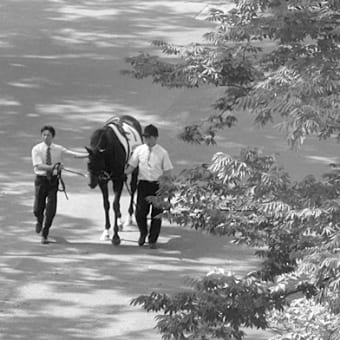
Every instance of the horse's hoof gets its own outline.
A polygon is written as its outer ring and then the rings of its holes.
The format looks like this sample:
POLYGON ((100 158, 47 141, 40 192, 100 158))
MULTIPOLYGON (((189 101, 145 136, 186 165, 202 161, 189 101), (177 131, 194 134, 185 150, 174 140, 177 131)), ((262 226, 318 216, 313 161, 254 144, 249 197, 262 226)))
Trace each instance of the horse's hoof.
POLYGON ((121 241, 120 238, 113 238, 112 240, 112 244, 116 246, 120 245, 121 241))
POLYGON ((110 234, 109 230, 105 229, 102 234, 100 238, 100 240, 105 241, 109 241, 110 239, 110 234))

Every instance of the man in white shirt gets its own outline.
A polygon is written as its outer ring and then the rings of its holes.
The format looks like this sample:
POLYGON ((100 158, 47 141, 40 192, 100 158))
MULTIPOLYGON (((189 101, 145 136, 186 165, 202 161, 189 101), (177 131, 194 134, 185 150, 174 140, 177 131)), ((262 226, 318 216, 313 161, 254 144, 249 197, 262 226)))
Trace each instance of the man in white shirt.
POLYGON ((32 160, 35 176, 35 195, 33 212, 37 220, 36 225, 36 231, 39 235, 42 229, 42 243, 47 245, 49 231, 56 213, 57 204, 58 178, 56 175, 56 164, 59 163, 62 167, 63 155, 70 156, 77 158, 86 158, 88 153, 82 153, 71 151, 60 145, 54 144, 53 140, 55 136, 55 129, 51 126, 48 125, 41 128, 41 136, 42 142, 36 145, 32 149, 32 160))
POLYGON ((171 176, 171 171, 173 167, 167 151, 157 143, 158 135, 158 129, 152 124, 145 127, 143 135, 144 139, 144 144, 136 147, 128 163, 128 166, 125 172, 127 175, 133 172, 135 168, 139 167, 137 194, 137 200, 135 217, 140 231, 140 237, 138 242, 139 246, 143 246, 147 235, 148 237, 150 248, 155 249, 157 240, 159 236, 161 227, 161 218, 156 216, 162 213, 162 209, 152 206, 151 213, 151 220, 149 233, 148 234, 147 215, 149 214, 151 203, 146 200, 146 196, 155 196, 159 186, 158 180, 162 175, 167 176, 171 176))

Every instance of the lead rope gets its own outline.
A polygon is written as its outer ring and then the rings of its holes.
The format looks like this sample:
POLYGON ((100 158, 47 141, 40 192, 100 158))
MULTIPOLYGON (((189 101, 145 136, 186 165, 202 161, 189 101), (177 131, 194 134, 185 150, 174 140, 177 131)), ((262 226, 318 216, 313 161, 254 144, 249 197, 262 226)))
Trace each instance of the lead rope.
POLYGON ((64 181, 62 177, 62 170, 61 163, 56 163, 53 167, 52 172, 52 174, 54 170, 57 170, 57 177, 59 182, 58 187, 58 191, 63 192, 64 192, 66 198, 68 201, 68 196, 66 190, 66 186, 64 181))
MULTIPOLYGON (((128 184, 127 181, 127 177, 124 178, 124 183, 129 195, 131 196, 129 197, 132 197, 132 193, 131 189, 128 184)), ((133 201, 132 203, 134 207, 136 210, 136 204, 134 200, 133 201)))

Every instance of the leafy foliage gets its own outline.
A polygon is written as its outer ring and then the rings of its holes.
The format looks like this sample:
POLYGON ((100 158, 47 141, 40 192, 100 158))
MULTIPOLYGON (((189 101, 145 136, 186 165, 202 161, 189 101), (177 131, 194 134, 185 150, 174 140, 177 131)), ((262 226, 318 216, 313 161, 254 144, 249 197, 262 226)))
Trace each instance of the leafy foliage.
POLYGON ((154 82, 167 87, 195 87, 211 85, 225 88, 224 94, 212 107, 216 110, 201 124, 185 127, 181 135, 184 140, 196 143, 213 143, 217 130, 234 125, 238 114, 246 110, 252 113, 257 124, 264 125, 270 122, 278 121, 278 127, 286 132, 288 142, 291 147, 299 147, 308 135, 316 135, 322 139, 333 137, 340 139, 340 66, 339 62, 340 48, 340 5, 338 0, 234 0, 235 7, 226 13, 219 9, 212 9, 207 19, 216 26, 214 30, 205 34, 206 44, 192 43, 187 46, 178 46, 159 41, 152 43, 167 56, 177 56, 177 60, 152 56, 145 54, 127 58, 127 62, 132 66, 132 70, 124 72, 139 78, 151 76, 154 82))
POLYGON ((141 305, 148 311, 164 311, 164 315, 157 316, 157 326, 163 335, 163 339, 242 339, 244 332, 240 330, 241 326, 263 328, 267 327, 266 314, 267 309, 277 308, 283 310, 281 291, 272 291, 265 286, 257 285, 258 280, 251 276, 239 279, 220 271, 216 271, 199 280, 192 280, 191 284, 193 288, 191 292, 180 293, 172 297, 162 294, 153 293, 149 296, 140 296, 132 301, 133 305, 141 305))
MULTIPOLYGON (((244 243, 256 249, 256 254, 263 258, 262 267, 241 279, 220 271, 192 283, 191 290, 171 296, 154 293, 134 299, 133 304, 143 306, 146 310, 159 313, 157 325, 164 339, 243 339, 243 326, 263 328, 269 327, 277 333, 275 340, 332 340, 339 339, 340 291, 340 169, 335 165, 320 181, 309 175, 299 182, 292 182, 287 173, 275 163, 275 155, 264 155, 255 149, 246 149, 237 157, 217 152, 211 163, 185 170, 175 181, 163 180, 158 196, 150 198, 152 202, 167 209, 164 214, 174 223, 218 235, 227 235, 236 243, 244 243)), ((288 144, 293 148, 299 148, 307 137, 313 135, 322 139, 335 138, 340 141, 340 0, 234 0, 235 7, 228 12, 213 8, 208 17, 215 29, 205 34, 206 43, 192 43, 187 46, 179 46, 160 41, 152 43, 164 53, 164 58, 144 54, 126 59, 133 69, 124 72, 138 78, 151 77, 154 82, 169 88, 210 86, 223 87, 224 93, 212 106, 213 112, 198 124, 185 126, 180 136, 185 142, 213 144, 220 129, 237 125, 237 116, 245 112, 251 112, 257 125, 261 126, 272 123, 286 133, 288 144)))
POLYGON ((340 314, 329 313, 327 305, 323 304, 320 305, 313 300, 308 300, 305 298, 301 298, 293 301, 290 306, 281 311, 274 311, 269 315, 269 319, 272 323, 272 328, 277 335, 272 338, 272 340, 302 340, 321 339, 336 340, 339 338, 340 330, 340 314), (292 322, 293 319, 296 322, 292 322))
MULTIPOLYGON (((292 182, 286 172, 275 163, 275 155, 264 155, 256 149, 244 149, 237 158, 221 153, 215 154, 210 165, 205 164, 190 170, 186 170, 172 182, 167 177, 162 180, 159 195, 152 198, 153 203, 162 205, 170 199, 170 209, 164 213, 173 222, 211 233, 230 236, 237 243, 244 243, 257 248, 256 254, 263 258, 261 268, 243 278, 239 278, 219 272, 202 279, 194 284, 191 292, 184 292, 172 297, 155 293, 135 299, 133 304, 140 304, 148 311, 164 312, 163 316, 158 316, 157 326, 165 339, 194 339, 201 338, 242 339, 241 327, 274 327, 284 315, 279 312, 268 312, 274 308, 292 314, 292 321, 300 322, 296 311, 303 302, 302 295, 311 300, 308 305, 328 311, 328 315, 320 321, 333 320, 329 329, 333 330, 340 313, 340 222, 340 172, 336 167, 320 181, 309 175, 300 182, 292 182), (237 299, 229 304, 230 294, 233 294, 235 288, 237 299)), ((292 325, 288 333, 298 331, 298 325, 292 325)), ((301 339, 293 336, 286 339, 301 339)))

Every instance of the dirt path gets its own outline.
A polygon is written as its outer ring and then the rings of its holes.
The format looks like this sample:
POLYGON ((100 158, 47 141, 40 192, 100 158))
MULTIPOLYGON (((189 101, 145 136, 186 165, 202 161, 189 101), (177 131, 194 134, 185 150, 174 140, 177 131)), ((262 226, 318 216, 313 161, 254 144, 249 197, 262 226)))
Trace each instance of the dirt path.
MULTIPOLYGON (((186 287, 186 279, 203 275, 217 267, 222 267, 241 275, 254 268, 257 263, 249 250, 231 245, 227 240, 164 224, 160 240, 160 248, 156 250, 137 247, 138 233, 135 226, 130 226, 121 231, 122 245, 114 248, 109 242, 99 241, 103 220, 99 192, 88 192, 82 193, 69 191, 69 201, 59 194, 59 214, 56 219, 51 234, 52 243, 46 246, 39 243, 39 237, 34 234, 31 220, 28 215, 31 203, 22 197, 22 205, 26 210, 16 216, 18 225, 13 225, 6 219, 3 225, 6 229, 1 249, 0 322, 0 339, 47 339, 160 339, 160 335, 153 329, 155 325, 152 314, 147 314, 139 308, 128 305, 132 298, 155 291, 173 293, 186 287)), ((263 333, 250 331, 251 339, 265 339, 263 333)), ((122 206, 127 207, 127 196, 123 197, 122 206)))
MULTIPOLYGON (((148 47, 151 40, 164 38, 170 41, 197 40, 203 32, 205 25, 195 19, 206 5, 204 1, 146 1, 24 0, 2 0, 0 6, 0 108, 0 224, 1 228, 0 251, 0 339, 7 340, 138 339, 159 340, 152 315, 129 305, 132 298, 153 291, 174 292, 185 286, 185 277, 203 275, 219 265, 240 275, 255 267, 256 261, 249 250, 230 245, 226 239, 209 236, 165 224, 160 239, 161 247, 157 250, 137 247, 137 227, 130 227, 120 234, 123 240, 120 248, 98 240, 103 224, 102 202, 98 191, 90 191, 83 178, 64 174, 69 194, 69 202, 60 194, 58 213, 51 235, 55 242, 47 246, 41 245, 35 232, 32 213, 33 177, 30 156, 31 148, 39 139, 39 128, 48 122, 57 128, 56 141, 69 147, 81 149, 88 144, 90 133, 116 112, 134 114, 143 124, 154 122, 160 127, 161 134, 160 143, 167 146, 177 170, 210 160, 213 153, 220 150, 234 152, 246 145, 261 145, 275 151, 282 151, 282 157, 298 176, 314 164, 316 174, 325 167, 323 163, 336 155, 336 146, 328 144, 319 149, 312 143, 302 154, 294 154, 286 150, 280 136, 269 129, 260 134, 252 128, 249 120, 243 119, 240 128, 221 136, 219 147, 209 148, 184 145, 175 138, 178 129, 196 116, 202 116, 209 112, 211 101, 217 97, 216 89, 187 90, 183 89, 167 90, 152 84, 149 79, 137 81, 119 73, 125 67, 124 58, 148 47)), ((86 171, 85 161, 68 161, 67 166, 86 171)), ((251 332, 248 339, 266 339, 265 333, 251 332)))
MULTIPOLYGON (((99 196, 95 193, 78 194, 70 192, 70 201, 60 198, 60 213, 51 232, 51 239, 56 242, 48 245, 40 245, 38 236, 34 235, 31 224, 27 222, 24 230, 10 226, 11 231, 6 238, 13 241, 2 254, 1 270, 3 275, 1 281, 0 338, 5 340, 18 339, 160 339, 160 335, 152 328, 156 325, 152 315, 129 305, 131 299, 141 294, 147 294, 154 290, 161 292, 173 293, 185 287, 186 278, 205 274, 216 267, 223 267, 240 275, 254 268, 256 263, 249 250, 230 245, 226 240, 171 226, 165 223, 160 240, 160 248, 156 250, 137 247, 138 234, 134 226, 127 227, 121 234, 122 244, 118 247, 98 240, 101 230, 97 227, 102 224, 101 208, 98 202, 99 196)), ((125 197, 122 205, 126 206, 125 197)), ((259 336, 255 339, 263 339, 259 336)))

